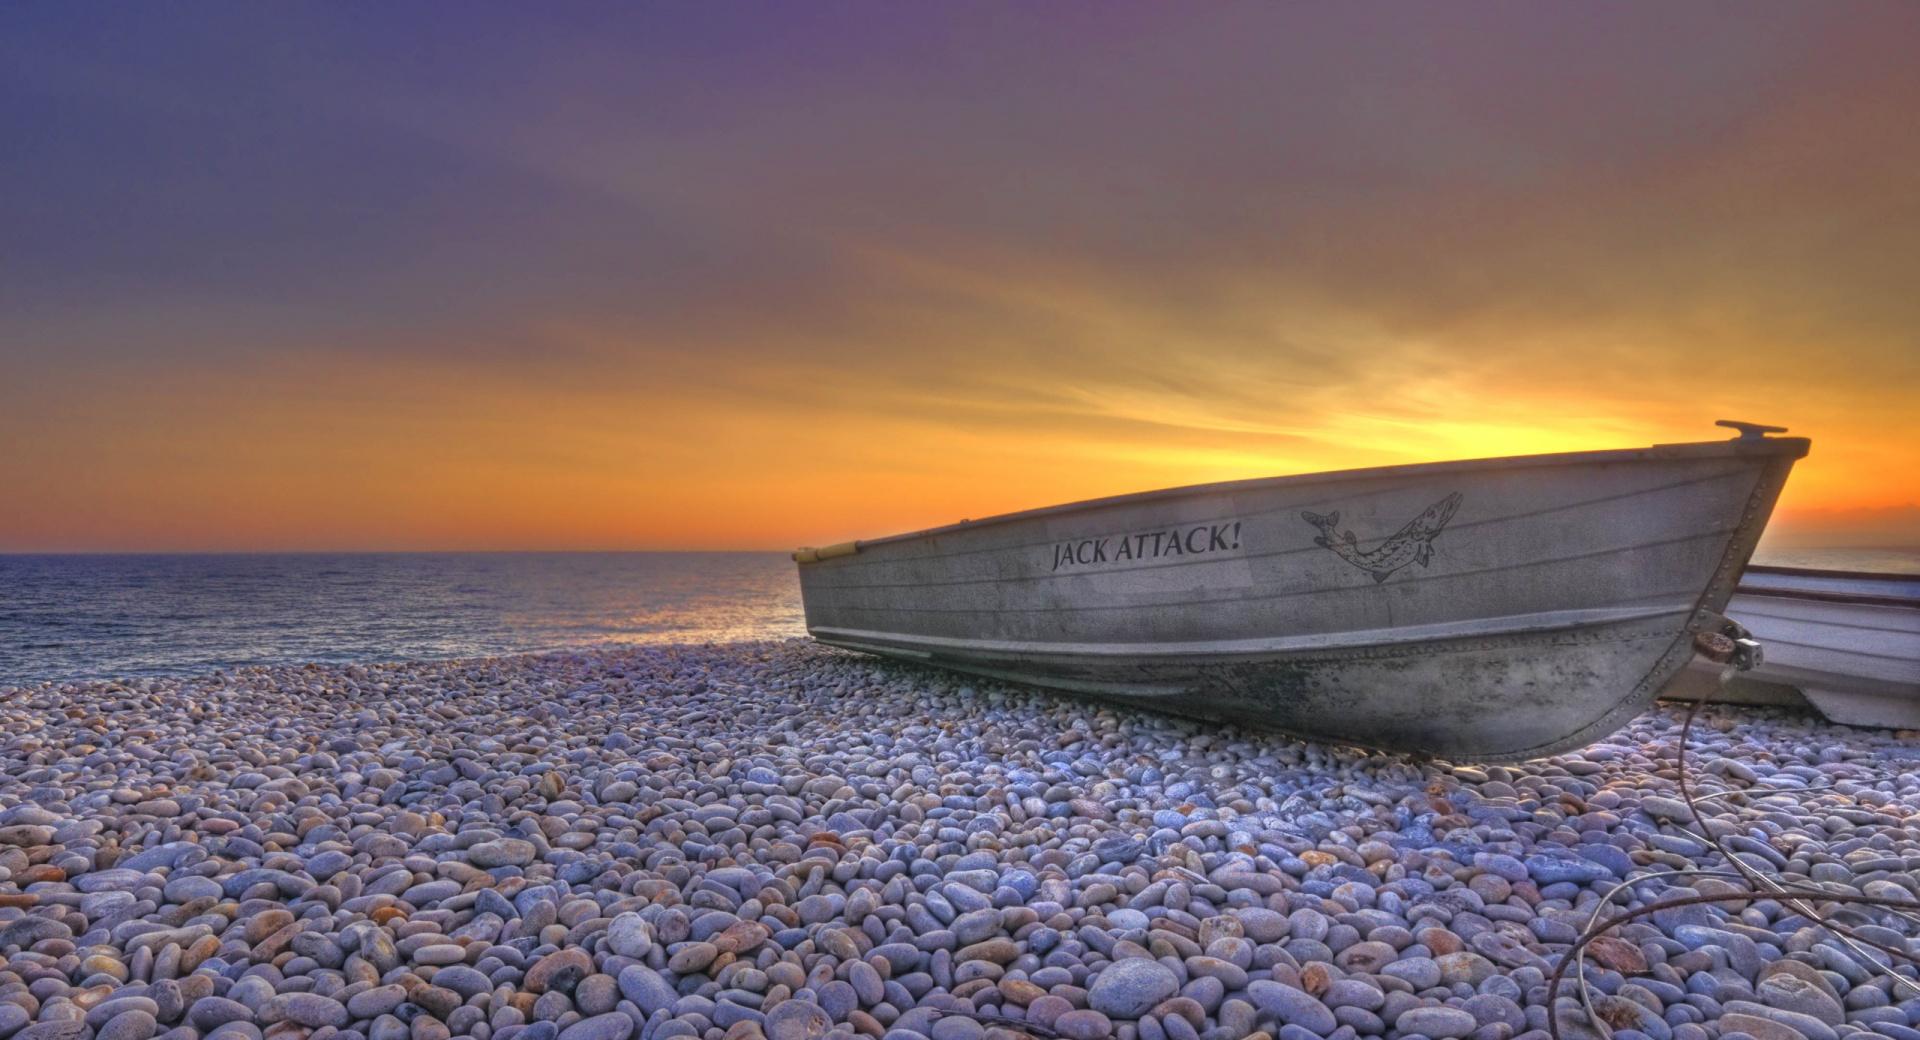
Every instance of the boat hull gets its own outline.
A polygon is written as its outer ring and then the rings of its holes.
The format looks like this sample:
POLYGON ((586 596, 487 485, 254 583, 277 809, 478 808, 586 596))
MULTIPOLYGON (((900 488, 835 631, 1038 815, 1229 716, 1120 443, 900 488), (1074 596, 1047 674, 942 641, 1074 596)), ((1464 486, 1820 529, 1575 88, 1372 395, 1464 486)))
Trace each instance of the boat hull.
MULTIPOLYGON (((1708 693, 1710 699, 1743 702, 1765 697, 1778 704, 1779 693, 1796 693, 1829 720, 1849 725, 1920 729, 1920 576, 1756 567, 1748 570, 1728 605, 1726 614, 1752 632, 1765 648, 1765 664, 1708 693)), ((1676 686, 1672 695, 1684 697, 1711 677, 1687 676, 1687 685, 1676 686)))
POLYGON ((822 643, 1323 739, 1465 760, 1525 758, 1591 742, 1642 709, 1691 655, 1691 624, 1723 606, 1794 460, 1806 451, 1802 440, 1750 441, 1353 471, 1170 490, 1039 510, 802 555, 800 575, 809 631, 822 643))

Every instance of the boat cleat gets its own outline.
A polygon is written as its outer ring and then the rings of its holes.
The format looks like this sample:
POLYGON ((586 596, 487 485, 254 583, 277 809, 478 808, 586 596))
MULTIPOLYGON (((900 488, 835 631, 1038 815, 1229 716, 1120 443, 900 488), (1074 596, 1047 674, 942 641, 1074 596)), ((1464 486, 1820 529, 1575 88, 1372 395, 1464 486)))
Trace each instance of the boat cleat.
POLYGON ((1723 419, 1716 421, 1715 425, 1736 430, 1738 434, 1733 440, 1740 441, 1756 441, 1766 439, 1768 434, 1782 434, 1788 432, 1788 428, 1740 421, 1723 419))
POLYGON ((1695 652, 1710 661, 1727 666, 1729 671, 1747 671, 1760 667, 1764 662, 1764 648, 1743 626, 1718 613, 1703 610, 1698 613, 1692 626, 1694 630, 1693 645, 1695 652))

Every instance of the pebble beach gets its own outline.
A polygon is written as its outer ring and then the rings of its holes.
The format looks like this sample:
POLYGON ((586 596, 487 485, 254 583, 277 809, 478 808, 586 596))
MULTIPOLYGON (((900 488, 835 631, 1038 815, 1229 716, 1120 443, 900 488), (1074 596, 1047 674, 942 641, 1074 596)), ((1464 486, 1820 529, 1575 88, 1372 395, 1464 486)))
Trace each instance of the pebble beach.
MULTIPOLYGON (((1587 947, 1585 977, 1600 1024, 1579 1010, 1572 973, 1553 1007, 1547 979, 1592 918, 1671 898, 1741 892, 1678 796, 1680 709, 1660 706, 1583 751, 1516 765, 1455 766, 1300 742, 858 657, 794 641, 593 650, 433 663, 251 668, 196 677, 36 685, 0 693, 0 1040, 595 1040, 1035 1037, 1544 1040, 1553 1014, 1564 1037, 1630 1040, 1920 1040, 1920 993, 1787 901, 1729 898, 1640 916, 1587 947)), ((1905 900, 1920 898, 1920 747, 1909 733, 1848 729, 1780 709, 1715 708, 1696 720, 1689 759, 1713 836, 1748 867, 1798 887, 1905 900)), ((1914 924, 1879 908, 1831 904, 1822 910, 1879 943, 1912 951, 1914 924)))

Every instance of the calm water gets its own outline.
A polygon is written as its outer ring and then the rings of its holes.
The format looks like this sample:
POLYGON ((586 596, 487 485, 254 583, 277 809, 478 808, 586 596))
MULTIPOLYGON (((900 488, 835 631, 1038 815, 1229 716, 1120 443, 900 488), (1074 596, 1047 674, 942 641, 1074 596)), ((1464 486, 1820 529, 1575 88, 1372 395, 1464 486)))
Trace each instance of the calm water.
POLYGON ((1920 574, 1920 548, 1827 548, 1771 550, 1763 549, 1754 556, 1754 563, 1771 565, 1883 573, 1920 574))
POLYGON ((794 566, 785 553, 558 553, 554 554, 468 554, 0 556, 0 686, 50 679, 196 673, 250 664, 393 660, 476 656, 612 642, 660 642, 785 637, 804 634, 794 566))
MULTIPOLYGON (((614 642, 704 641, 798 636, 804 632, 793 565, 784 553, 465 554, 0 556, 0 686, 52 679, 193 673, 253 664, 421 659, 486 655, 614 642)), ((1920 573, 1920 550, 1789 550, 1760 554, 1760 563, 1920 573)))

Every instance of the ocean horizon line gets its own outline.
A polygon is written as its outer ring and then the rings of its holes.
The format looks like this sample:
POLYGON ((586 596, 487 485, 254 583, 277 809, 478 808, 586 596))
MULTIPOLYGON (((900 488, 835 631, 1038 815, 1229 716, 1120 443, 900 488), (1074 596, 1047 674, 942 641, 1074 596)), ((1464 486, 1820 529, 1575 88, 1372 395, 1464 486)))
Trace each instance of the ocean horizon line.
MULTIPOLYGON (((793 553, 797 546, 765 548, 502 548, 466 549, 451 548, 405 549, 87 549, 20 550, 0 548, 0 558, 121 557, 251 557, 274 556, 500 556, 523 555, 752 555, 793 553)), ((1813 552, 1920 552, 1920 542, 1910 543, 1844 543, 1798 544, 1774 547, 1763 545, 1754 555, 1759 556, 1813 552)))
POLYGON ((118 557, 248 557, 271 556, 401 556, 440 555, 447 556, 684 554, 689 555, 724 555, 781 554, 792 553, 794 546, 775 548, 660 548, 576 548, 542 549, 501 548, 479 549, 128 549, 22 550, 0 549, 0 558, 118 557))

